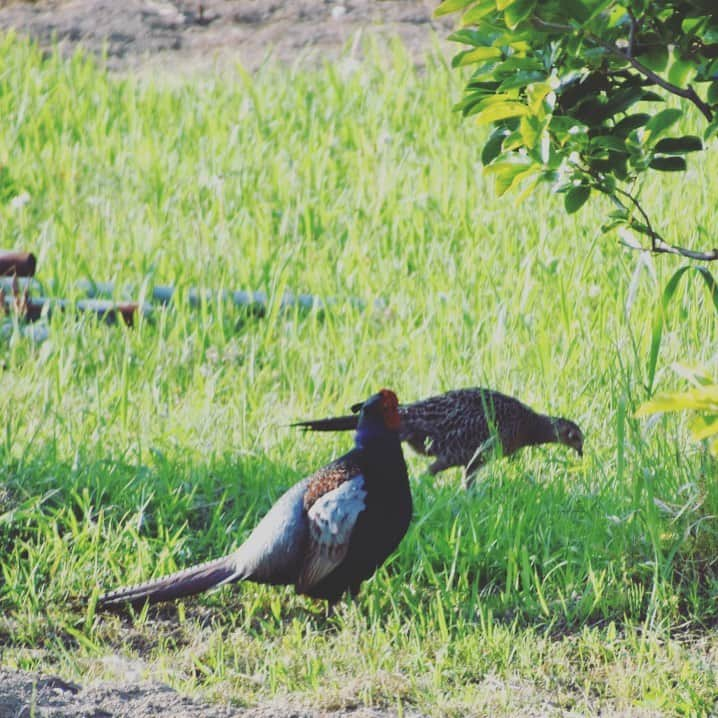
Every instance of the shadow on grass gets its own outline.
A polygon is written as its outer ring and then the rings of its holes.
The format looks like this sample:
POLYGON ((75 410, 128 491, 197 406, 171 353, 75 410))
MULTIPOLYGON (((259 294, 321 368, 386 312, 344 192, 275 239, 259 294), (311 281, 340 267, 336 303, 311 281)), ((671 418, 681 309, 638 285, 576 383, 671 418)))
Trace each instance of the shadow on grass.
MULTIPOLYGON (((175 449, 171 456, 152 451, 142 463, 79 451, 73 463, 59 460, 51 446, 34 450, 31 459, 8 462, 0 520, 0 541, 5 579, 0 589, 5 618, 0 630, 0 644, 30 646, 58 643, 68 650, 84 643, 145 651, 188 644, 198 629, 227 633, 240 629, 257 636, 276 636, 296 620, 331 634, 345 618, 326 616, 324 605, 295 595, 291 587, 229 586, 216 592, 135 612, 129 609, 94 615, 86 598, 103 591, 145 580, 223 555, 237 547, 284 490, 303 477, 291 468, 260 456, 230 455, 202 457, 175 449)), ((668 615, 672 621, 715 623, 716 564, 700 560, 702 576, 685 559, 695 542, 680 536, 674 521, 665 520, 665 551, 656 562, 650 527, 612 487, 594 487, 566 478, 535 479, 515 466, 513 471, 484 471, 476 488, 466 493, 450 478, 418 477, 414 480, 415 518, 404 542, 379 573, 365 585, 356 607, 367 620, 446 623, 449 634, 489 623, 531 627, 559 636, 609 622, 642 622, 653 616, 668 615)))

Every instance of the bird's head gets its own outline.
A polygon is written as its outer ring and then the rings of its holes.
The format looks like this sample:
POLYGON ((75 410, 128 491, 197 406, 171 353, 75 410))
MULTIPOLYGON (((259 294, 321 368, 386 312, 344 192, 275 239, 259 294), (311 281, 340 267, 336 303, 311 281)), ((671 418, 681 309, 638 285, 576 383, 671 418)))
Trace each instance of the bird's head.
POLYGON ((382 390, 368 398, 362 405, 357 428, 357 435, 358 439, 364 439, 376 434, 385 434, 386 430, 394 432, 398 431, 400 427, 400 418, 398 410, 399 403, 396 394, 387 388, 382 390))
POLYGON ((553 425, 556 441, 573 449, 581 456, 583 455, 583 444, 584 438, 581 430, 576 423, 570 420, 562 418, 558 418, 553 420, 553 425))

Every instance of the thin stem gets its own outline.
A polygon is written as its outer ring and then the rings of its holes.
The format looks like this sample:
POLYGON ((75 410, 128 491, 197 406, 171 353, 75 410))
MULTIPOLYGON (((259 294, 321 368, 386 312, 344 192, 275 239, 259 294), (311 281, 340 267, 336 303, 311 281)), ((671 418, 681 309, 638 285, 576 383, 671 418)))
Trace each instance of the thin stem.
POLYGON ((624 190, 616 187, 615 191, 625 197, 628 198, 641 215, 647 228, 651 238, 651 247, 639 247, 623 241, 624 245, 632 249, 640 251, 649 251, 653 253, 665 253, 684 257, 700 261, 718 261, 718 247, 706 252, 693 250, 667 243, 653 228, 651 224, 648 216, 636 197, 624 190))
POLYGON ((635 16, 632 11, 628 8, 628 12, 631 21, 629 35, 627 56, 632 59, 633 53, 636 35, 639 28, 639 24, 635 16))
POLYGON ((629 192, 616 187, 615 192, 629 199, 633 205, 641 215, 648 230, 652 243, 652 249, 655 249, 656 245, 656 241, 663 241, 662 237, 654 230, 647 214, 636 197, 629 192))

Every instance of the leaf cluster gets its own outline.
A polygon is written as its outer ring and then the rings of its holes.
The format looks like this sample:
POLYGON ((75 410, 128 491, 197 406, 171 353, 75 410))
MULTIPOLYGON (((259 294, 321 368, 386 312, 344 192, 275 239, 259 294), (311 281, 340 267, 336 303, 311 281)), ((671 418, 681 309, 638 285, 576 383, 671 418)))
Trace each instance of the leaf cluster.
POLYGON ((446 0, 435 10, 437 15, 461 11, 461 28, 450 37, 467 47, 453 58, 453 65, 474 68, 457 110, 495 128, 482 149, 481 158, 487 172, 495 177, 498 195, 520 186, 529 193, 538 182, 547 181, 564 196, 565 210, 575 213, 595 191, 609 196, 616 206, 603 230, 624 225, 650 237, 654 247, 660 239, 637 200, 637 182, 649 170, 673 172, 686 170, 685 154, 703 149, 703 142, 718 131, 718 6, 714 0, 446 0), (671 134, 689 105, 683 102, 679 108, 664 106, 671 93, 696 106, 708 121, 703 137, 671 134))
POLYGON ((698 412, 691 421, 690 427, 694 440, 706 440, 712 453, 718 456, 718 384, 714 383, 708 376, 696 375, 695 385, 689 389, 679 392, 662 393, 642 405, 637 412, 637 416, 645 416, 656 413, 692 410, 698 412))

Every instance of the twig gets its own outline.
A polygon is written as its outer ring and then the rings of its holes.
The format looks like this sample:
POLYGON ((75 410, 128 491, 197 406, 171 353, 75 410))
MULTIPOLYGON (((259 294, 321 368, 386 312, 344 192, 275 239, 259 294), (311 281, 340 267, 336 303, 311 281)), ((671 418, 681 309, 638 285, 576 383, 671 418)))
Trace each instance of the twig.
POLYGON ((663 242, 662 237, 654 230, 647 214, 636 197, 629 192, 616 187, 615 192, 629 199, 634 206, 640 213, 651 238, 652 248, 655 248, 657 241, 663 242))
POLYGON ((531 19, 533 24, 537 29, 550 32, 572 32, 578 29, 570 25, 563 24, 546 21, 534 15, 531 19))
POLYGON ((706 252, 693 250, 674 245, 668 243, 653 229, 648 216, 636 197, 626 191, 619 188, 614 188, 616 192, 629 199, 633 205, 641 215, 651 238, 651 247, 646 247, 633 245, 627 242, 623 242, 624 246, 640 251, 649 251, 653 253, 665 253, 684 257, 700 261, 718 261, 718 247, 706 252))
POLYGON ((626 242, 621 242, 626 246, 634 250, 655 253, 665 253, 684 257, 700 261, 718 261, 718 247, 708 252, 696 251, 673 245, 668 244, 662 240, 658 240, 649 247, 636 246, 626 242))

